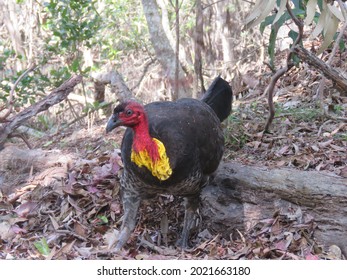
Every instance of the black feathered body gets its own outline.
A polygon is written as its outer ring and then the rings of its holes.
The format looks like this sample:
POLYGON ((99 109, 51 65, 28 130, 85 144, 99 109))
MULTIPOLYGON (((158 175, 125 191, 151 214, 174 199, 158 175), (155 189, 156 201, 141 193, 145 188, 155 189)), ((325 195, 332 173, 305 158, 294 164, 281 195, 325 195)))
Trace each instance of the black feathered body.
MULTIPOLYGON (((195 213, 199 205, 201 189, 207 184, 209 176, 217 169, 222 157, 224 149, 224 138, 221 123, 231 112, 232 91, 228 83, 218 76, 213 82, 204 96, 201 100, 191 99, 182 99, 172 102, 154 102, 143 107, 135 102, 126 102, 117 106, 106 127, 107 132, 122 124, 128 127, 122 141, 121 151, 124 168, 121 178, 122 198, 124 213, 122 224, 118 238, 116 250, 120 250, 126 243, 135 227, 137 215, 140 203, 143 198, 151 198, 159 194, 171 194, 185 197, 185 213, 181 237, 176 244, 184 248, 188 246, 189 233, 194 226, 195 213), (151 155, 151 164, 155 163, 156 158, 162 160, 156 140, 164 145, 166 152, 164 158, 165 176, 162 177, 153 172, 153 167, 148 165, 146 159, 137 160, 141 145, 145 145, 145 152, 151 155), (134 136, 136 132, 136 143, 134 143, 134 136), (134 157, 132 162, 132 152, 134 157)), ((140 155, 146 157, 146 153, 140 155)))
POLYGON ((157 138, 164 144, 169 160, 171 168, 173 172, 169 179, 162 181, 152 175, 150 171, 144 167, 138 167, 135 163, 131 161, 131 153, 133 141, 133 131, 130 127, 126 130, 121 147, 124 170, 122 184, 128 191, 137 192, 143 197, 151 197, 157 194, 165 193, 183 196, 196 195, 205 184, 208 176, 216 170, 223 154, 224 146, 224 138, 219 119, 213 110, 205 103, 199 100, 186 98, 173 102, 157 102, 151 103, 145 106, 149 124, 149 130, 151 137, 157 138))

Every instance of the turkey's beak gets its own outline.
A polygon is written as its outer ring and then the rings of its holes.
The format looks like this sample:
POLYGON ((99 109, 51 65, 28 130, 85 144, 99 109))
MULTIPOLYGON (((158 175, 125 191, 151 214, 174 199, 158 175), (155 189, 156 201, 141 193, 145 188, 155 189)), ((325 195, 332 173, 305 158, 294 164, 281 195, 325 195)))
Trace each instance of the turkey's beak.
POLYGON ((111 131, 115 128, 122 125, 122 121, 119 119, 117 115, 112 115, 108 121, 106 127, 106 133, 107 133, 111 131))

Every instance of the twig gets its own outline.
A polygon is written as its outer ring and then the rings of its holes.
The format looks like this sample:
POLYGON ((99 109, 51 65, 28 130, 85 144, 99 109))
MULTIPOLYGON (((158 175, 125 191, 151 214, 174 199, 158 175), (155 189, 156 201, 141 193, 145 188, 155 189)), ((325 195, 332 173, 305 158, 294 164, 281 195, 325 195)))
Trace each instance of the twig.
POLYGON ((20 134, 11 134, 7 137, 10 138, 19 138, 23 140, 29 149, 32 149, 32 145, 30 144, 28 140, 25 136, 26 135, 22 134, 18 133, 20 134))
MULTIPOLYGON (((64 128, 68 127, 77 122, 88 116, 90 114, 102 108, 91 108, 91 109, 87 111, 87 112, 82 115, 79 116, 66 125, 65 124, 64 128)), ((104 104, 104 107, 108 106, 112 104, 112 102, 109 102, 104 104)))
POLYGON ((271 125, 273 121, 275 114, 275 110, 273 102, 273 99, 274 89, 278 79, 291 69, 294 65, 292 61, 292 57, 294 52, 294 47, 299 44, 302 40, 303 34, 303 25, 301 21, 294 15, 288 2, 287 0, 286 7, 287 9, 289 14, 298 28, 299 33, 295 41, 291 47, 287 56, 286 65, 278 70, 276 72, 272 77, 268 86, 265 91, 268 95, 269 116, 268 117, 267 121, 264 128, 264 132, 268 132, 271 125))
POLYGON ((141 238, 140 244, 143 246, 148 248, 154 251, 155 251, 161 255, 176 255, 177 253, 177 251, 175 250, 171 250, 165 249, 167 250, 160 248, 160 247, 153 244, 143 238, 141 238))
POLYGON ((68 98, 67 101, 73 116, 75 117, 75 119, 79 118, 79 117, 77 113, 72 105, 70 100, 68 98))
POLYGON ((88 240, 84 237, 72 231, 68 230, 63 230, 60 229, 56 230, 56 233, 59 234, 68 235, 72 235, 74 237, 83 241, 87 241, 88 240))
POLYGON ((318 137, 321 135, 323 127, 327 124, 332 122, 332 120, 328 120, 324 122, 320 127, 317 134, 318 137))
MULTIPOLYGON (((214 5, 220 3, 218 2, 223 2, 226 0, 220 0, 213 2, 209 4, 202 8, 204 9, 208 8, 214 5)), ((242 0, 249 3, 253 5, 254 5, 254 3, 250 1, 248 1, 242 0)))
POLYGON ((139 80, 130 90, 133 92, 142 82, 151 64, 152 65, 156 60, 157 59, 150 58, 150 60, 146 62, 145 61, 145 65, 143 71, 143 72, 139 80))
POLYGON ((8 102, 8 107, 7 111, 4 115, 0 117, 0 122, 5 122, 7 118, 12 112, 13 111, 14 97, 15 90, 21 80, 30 72, 36 68, 36 65, 31 63, 28 68, 27 70, 26 70, 20 75, 11 88, 11 89, 8 102))

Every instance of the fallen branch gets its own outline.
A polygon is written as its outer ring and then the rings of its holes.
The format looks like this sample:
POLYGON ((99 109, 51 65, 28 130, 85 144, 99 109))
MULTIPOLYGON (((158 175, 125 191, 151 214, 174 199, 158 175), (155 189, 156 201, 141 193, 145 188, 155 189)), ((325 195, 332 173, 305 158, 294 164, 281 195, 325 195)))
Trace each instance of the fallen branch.
POLYGON ((40 101, 25 109, 21 112, 9 119, 7 123, 0 126, 0 150, 2 149, 5 142, 8 138, 11 138, 11 134, 21 125, 27 121, 27 120, 41 112, 46 110, 50 107, 66 99, 69 93, 73 91, 74 87, 82 81, 82 76, 78 75, 71 78, 65 82, 59 87, 53 90, 47 97, 40 101))
MULTIPOLYGON (((20 81, 30 72, 36 68, 36 65, 32 64, 30 64, 27 70, 24 71, 18 78, 11 88, 10 95, 9 93, 9 98, 7 104, 8 107, 6 113, 0 117, 0 123, 2 123, 6 122, 7 117, 12 113, 13 109, 14 100, 14 96, 15 90, 20 81)), ((6 108, 0 108, 0 112, 1 111, 6 108)))
POLYGON ((342 94, 340 95, 347 96, 347 79, 340 73, 332 67, 328 65, 323 61, 301 46, 299 45, 298 45, 294 47, 294 51, 297 56, 302 60, 306 62, 314 68, 321 72, 324 76, 332 80, 334 83, 336 87, 341 93, 342 94))

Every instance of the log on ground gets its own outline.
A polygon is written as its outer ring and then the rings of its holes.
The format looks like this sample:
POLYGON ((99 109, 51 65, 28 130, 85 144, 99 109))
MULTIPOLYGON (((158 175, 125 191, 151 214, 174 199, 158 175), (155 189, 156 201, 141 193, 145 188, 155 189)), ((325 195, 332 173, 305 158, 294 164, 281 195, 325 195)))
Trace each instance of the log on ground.
POLYGON ((233 162, 221 164, 213 181, 202 191, 202 215, 207 226, 219 232, 230 234, 236 229, 241 230, 246 230, 259 221, 270 217, 277 211, 281 211, 290 207, 296 208, 300 207, 303 212, 312 215, 318 226, 315 232, 316 240, 327 246, 338 245, 346 256, 347 250, 347 179, 336 175, 313 171, 301 171, 290 169, 275 169, 269 170, 254 166, 247 166, 233 162))

